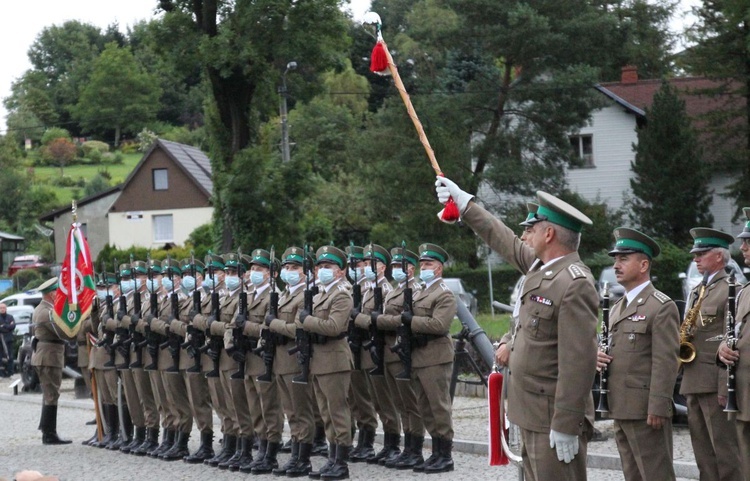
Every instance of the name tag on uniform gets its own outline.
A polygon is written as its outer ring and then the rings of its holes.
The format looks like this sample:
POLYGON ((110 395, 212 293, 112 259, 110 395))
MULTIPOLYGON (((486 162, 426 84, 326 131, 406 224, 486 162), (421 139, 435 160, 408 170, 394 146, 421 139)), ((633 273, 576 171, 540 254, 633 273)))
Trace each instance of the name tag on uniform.
POLYGON ((548 306, 552 306, 553 304, 552 300, 539 296, 535 295, 531 295, 530 298, 531 301, 543 304, 548 306))
POLYGON ((646 316, 644 315, 634 315, 630 317, 630 320, 634 322, 642 321, 646 319, 646 316))

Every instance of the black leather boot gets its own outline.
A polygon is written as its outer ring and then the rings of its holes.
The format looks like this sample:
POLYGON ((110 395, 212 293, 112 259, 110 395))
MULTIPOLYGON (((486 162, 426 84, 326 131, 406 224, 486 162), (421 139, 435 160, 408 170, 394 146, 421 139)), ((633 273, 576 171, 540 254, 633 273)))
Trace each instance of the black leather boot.
POLYGON ((264 474, 268 474, 279 467, 277 459, 277 455, 281 447, 281 443, 268 441, 265 456, 252 468, 251 473, 255 475, 264 474))
POLYGON ((388 458, 398 456, 400 452, 399 444, 400 440, 400 436, 398 433, 386 432, 384 435, 384 444, 382 449, 377 453, 367 458, 367 464, 379 464, 383 465, 388 458))
POLYGON ((216 467, 221 463, 231 458, 234 454, 237 448, 238 439, 237 436, 231 435, 226 435, 224 441, 222 450, 215 456, 203 462, 211 466, 216 467))
POLYGON ((452 457, 452 440, 441 438, 439 444, 440 444, 439 455, 435 461, 430 464, 425 463, 425 473, 429 474, 438 473, 449 472, 454 470, 454 463, 452 457))
POLYGON ((190 432, 186 433, 177 431, 175 442, 171 448, 165 452, 159 455, 159 459, 170 461, 180 460, 189 455, 188 444, 190 436, 190 432))
MULTIPOLYGON (((122 423, 120 427, 120 432, 119 439, 111 446, 107 446, 107 449, 112 450, 119 450, 124 446, 133 442, 133 423, 127 406, 123 406, 122 419, 122 423)), ((115 417, 120 420, 119 414, 115 406, 115 417)))
POLYGON ((312 454, 314 456, 320 456, 327 457, 329 456, 328 447, 325 430, 323 425, 316 425, 314 434, 312 454))
POLYGON ((206 460, 211 458, 214 456, 213 443, 213 430, 207 430, 202 432, 201 433, 201 443, 197 451, 193 454, 189 454, 182 459, 189 464, 197 464, 202 463, 206 460))
POLYGON ((310 470, 308 477, 312 479, 320 479, 322 474, 326 472, 334 466, 336 455, 336 444, 331 443, 328 448, 328 455, 327 462, 317 471, 310 470))
POLYGON ((418 465, 424 465, 424 460, 422 452, 423 448, 424 436, 410 435, 411 442, 408 456, 401 460, 394 463, 396 469, 400 470, 413 469, 418 465))
POLYGON ((331 481, 336 480, 349 479, 349 474, 348 463, 351 446, 336 445, 336 457, 334 465, 327 471, 321 474, 321 479, 331 481))
POLYGON ((370 426, 363 426, 360 430, 358 441, 358 446, 350 453, 349 458, 352 463, 365 462, 370 458, 375 456, 376 454, 373 446, 375 437, 375 429, 370 426))
POLYGON ((240 456, 236 460, 229 462, 228 470, 235 472, 238 471, 244 466, 251 464, 254 460, 252 452, 252 448, 253 442, 252 437, 249 436, 240 438, 240 445, 238 449, 240 456))
POLYGON ((244 473, 251 473, 253 468, 260 464, 263 460, 267 451, 268 443, 267 439, 260 439, 259 437, 258 441, 259 445, 257 454, 251 462, 243 464, 240 468, 240 471, 244 473))
POLYGON ((93 443, 98 441, 98 433, 95 432, 93 436, 90 438, 82 442, 81 444, 85 446, 92 446, 92 442, 93 443))
POLYGON ((57 418, 57 405, 42 405, 42 414, 40 424, 42 432, 42 440, 43 444, 48 445, 69 444, 73 441, 60 438, 56 432, 57 418))
POLYGON ((296 464, 286 469, 286 476, 292 478, 300 477, 309 475, 312 469, 310 458, 312 450, 312 443, 299 443, 299 458, 296 463, 296 464))
POLYGON ((109 428, 107 435, 100 443, 99 448, 108 448, 119 439, 120 432, 119 425, 119 417, 117 411, 117 405, 113 404, 108 404, 106 408, 106 421, 109 428))
POLYGON ((291 447, 293 442, 292 439, 289 439, 283 444, 280 450, 281 453, 291 453, 291 447))
POLYGON ((124 453, 129 453, 138 448, 145 441, 146 433, 146 427, 136 427, 134 437, 131 442, 121 447, 120 451, 124 453))
MULTIPOLYGON (((283 466, 273 469, 272 472, 275 475, 281 476, 286 475, 286 471, 296 465, 299 459, 300 444, 295 441, 291 441, 291 456, 289 460, 283 466)), ((283 452, 283 447, 279 450, 283 452)))
POLYGON ((416 464, 413 469, 414 472, 424 472, 425 468, 429 465, 433 463, 439 457, 440 449, 440 443, 441 439, 433 436, 432 441, 432 452, 431 456, 421 463, 416 464))
POLYGON ((409 457, 411 453, 411 448, 412 438, 411 433, 405 432, 404 435, 404 448, 402 452, 397 456, 390 458, 386 459, 384 466, 388 468, 395 468, 397 463, 401 462, 409 457))
POLYGON ((159 446, 158 440, 159 432, 159 428, 146 428, 146 438, 142 444, 134 449, 129 453, 138 456, 145 456, 149 451, 153 451, 155 449, 159 446))
POLYGON ((175 441, 176 434, 176 430, 170 428, 165 429, 165 434, 160 445, 155 449, 147 453, 150 457, 157 458, 161 454, 169 450, 173 445, 175 441))

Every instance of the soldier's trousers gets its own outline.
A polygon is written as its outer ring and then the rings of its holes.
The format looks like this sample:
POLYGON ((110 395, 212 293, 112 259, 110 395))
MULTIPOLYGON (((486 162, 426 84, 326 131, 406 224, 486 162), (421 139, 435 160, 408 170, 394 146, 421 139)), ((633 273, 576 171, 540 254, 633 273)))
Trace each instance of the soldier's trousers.
POLYGON ((204 373, 191 373, 185 372, 184 375, 192 415, 199 430, 202 432, 209 430, 213 431, 213 415, 208 380, 205 378, 204 373))
POLYGON ((389 433, 401 433, 401 423, 398 411, 394 402, 393 395, 387 380, 387 367, 384 366, 384 376, 375 376, 369 375, 371 382, 372 390, 375 400, 375 405, 376 411, 382 423, 384 432, 389 433))
POLYGON ((623 473, 626 481, 663 481, 676 480, 673 465, 672 428, 671 420, 665 423, 662 429, 654 429, 646 423, 645 419, 639 420, 614 420, 615 438, 622 463, 623 473))
POLYGON ((314 417, 313 410, 315 399, 310 385, 292 383, 292 379, 300 373, 291 373, 293 374, 276 375, 276 383, 283 410, 289 422, 292 440, 302 443, 312 443, 314 435, 314 417))
POLYGON ((117 404, 117 371, 113 369, 102 370, 94 369, 94 373, 96 380, 98 393, 101 398, 103 404, 117 404))
POLYGON ((403 371, 403 364, 399 362, 386 363, 386 381, 393 398, 394 403, 400 415, 404 433, 411 433, 421 437, 424 432, 424 425, 421 414, 419 410, 418 402, 412 381, 396 381, 395 376, 403 371))
MULTIPOLYGON (((239 427, 233 417, 234 413, 231 407, 231 392, 224 387, 220 377, 212 377, 207 379, 210 395, 211 403, 218 416, 221 421, 222 434, 235 436, 239 436, 239 427)), ((200 374, 205 376, 205 373, 200 374)))
POLYGON ((344 446, 352 446, 351 413, 347 399, 347 395, 351 381, 350 370, 345 372, 316 375, 311 375, 316 399, 318 404, 325 428, 327 440, 331 443, 344 446))
POLYGON ((717 399, 717 392, 704 394, 687 394, 688 420, 691 440, 696 461, 700 474, 701 481, 732 481, 742 479, 740 455, 734 425, 728 419, 717 399))
MULTIPOLYGON (((412 384, 417 398, 420 411, 423 416, 424 425, 431 437, 440 437, 452 441, 454 433, 452 425, 452 404, 449 390, 452 371, 452 362, 437 365, 417 368, 412 367, 412 384)), ((413 434, 420 435, 413 430, 413 434)))
POLYGON ((62 369, 58 367, 44 366, 34 366, 41 385, 43 396, 43 404, 50 406, 57 405, 60 393, 60 388, 62 381, 62 369))
MULTIPOLYGON (((376 430, 378 423, 374 403, 374 396, 370 378, 363 369, 350 371, 349 404, 351 408, 351 415, 358 428, 369 427, 376 430)), ((363 355, 370 355, 366 351, 363 355)))
POLYGON ((579 481, 586 480, 587 441, 583 436, 579 436, 579 452, 569 464, 558 460, 556 450, 550 448, 549 437, 549 432, 535 432, 521 428, 523 468, 526 481, 579 481))
POLYGON ((283 417, 276 383, 273 377, 272 382, 266 383, 258 382, 255 376, 250 376, 245 381, 245 390, 254 431, 261 439, 266 439, 270 442, 277 443, 281 441, 283 428, 283 417))
POLYGON ((161 371, 162 377, 167 395, 168 401, 168 408, 171 410, 174 423, 172 427, 180 432, 186 433, 190 433, 192 429, 192 415, 184 376, 182 372, 170 373, 165 371, 161 371))
POLYGON ((742 465, 743 479, 750 479, 750 422, 737 420, 735 422, 739 450, 741 454, 741 463, 742 465))
POLYGON ((119 372, 125 399, 134 426, 139 427, 145 427, 158 428, 158 414, 154 420, 155 406, 153 406, 153 399, 150 400, 146 399, 144 404, 144 399, 140 397, 140 391, 139 387, 148 386, 148 393, 150 393, 150 386, 147 376, 145 376, 142 369, 125 369, 117 372, 119 372), (149 406, 148 416, 144 406, 149 406))
POLYGON ((231 375, 235 373, 236 369, 220 371, 221 383, 229 394, 228 404, 236 431, 236 436, 252 436, 253 432, 252 420, 244 384, 244 379, 231 379, 231 375))

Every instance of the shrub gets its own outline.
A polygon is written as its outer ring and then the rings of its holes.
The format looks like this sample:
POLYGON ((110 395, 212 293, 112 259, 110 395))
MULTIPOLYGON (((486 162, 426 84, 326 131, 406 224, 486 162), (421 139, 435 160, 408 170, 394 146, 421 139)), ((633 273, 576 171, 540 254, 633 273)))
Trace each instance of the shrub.
POLYGON ((54 127, 46 130, 43 135, 41 141, 42 145, 46 145, 45 146, 55 139, 63 139, 70 140, 70 135, 68 131, 62 128, 54 127))
POLYGON ((11 278, 13 281, 13 286, 23 291, 33 288, 41 284, 42 277, 41 273, 33 269, 24 269, 16 272, 11 278))
POLYGON ((111 155, 107 153, 102 153, 102 151, 95 149, 89 152, 87 156, 91 164, 100 164, 102 161, 104 155, 111 155))
POLYGON ((116 152, 114 155, 114 157, 112 163, 116 165, 120 165, 123 163, 124 159, 124 155, 120 152, 116 152))
POLYGON ((93 141, 88 141, 83 143, 81 147, 83 151, 85 157, 89 157, 89 156, 93 151, 97 151, 102 154, 108 152, 109 152, 109 145, 104 142, 92 140, 93 141))
POLYGON ((130 154, 135 153, 139 151, 139 143, 134 140, 128 140, 121 142, 119 147, 121 152, 124 154, 130 154))
POLYGON ((77 151, 75 144, 67 138, 55 138, 42 148, 42 156, 49 165, 54 165, 58 166, 62 169, 66 165, 70 164, 76 157, 77 151))
POLYGON ((137 135, 137 139, 139 146, 138 150, 143 153, 147 152, 151 146, 158 138, 157 134, 152 131, 145 128, 137 135))
POLYGON ((97 174, 91 178, 89 182, 84 186, 84 195, 87 197, 98 193, 107 190, 110 186, 108 180, 101 175, 97 174))

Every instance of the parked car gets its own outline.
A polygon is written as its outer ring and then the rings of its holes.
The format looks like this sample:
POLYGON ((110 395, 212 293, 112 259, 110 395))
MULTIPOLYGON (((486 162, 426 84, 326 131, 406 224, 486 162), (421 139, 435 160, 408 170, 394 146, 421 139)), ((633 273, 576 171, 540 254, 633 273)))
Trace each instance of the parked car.
POLYGON ((460 278, 444 278, 443 281, 464 304, 474 317, 477 315, 477 300, 475 296, 476 291, 471 292, 467 291, 460 278))
POLYGON ((41 303, 42 299, 42 294, 36 290, 31 290, 25 292, 11 295, 0 300, 0 303, 4 303, 7 307, 18 306, 28 306, 35 307, 41 303))
MULTIPOLYGON (((682 281, 683 299, 687 302, 690 293, 702 280, 703 276, 699 273, 695 261, 692 261, 689 265, 685 273, 680 272, 679 277, 682 281)), ((728 266, 731 268, 735 275, 737 284, 743 285, 747 282, 746 273, 738 264, 734 259, 730 259, 728 266)))
POLYGON ((21 256, 16 256, 11 264, 8 269, 8 276, 13 276, 17 272, 21 270, 28 269, 36 269, 46 266, 39 255, 25 255, 21 256))
POLYGON ((609 301, 611 306, 625 294, 625 288, 617 282, 615 272, 613 267, 607 267, 602 270, 597 283, 597 290, 599 294, 600 306, 603 301, 603 289, 605 281, 608 285, 609 291, 609 301))
POLYGON ((31 305, 15 305, 7 307, 7 313, 13 316, 16 325, 15 334, 16 338, 21 338, 30 331, 31 321, 35 306, 31 305))

